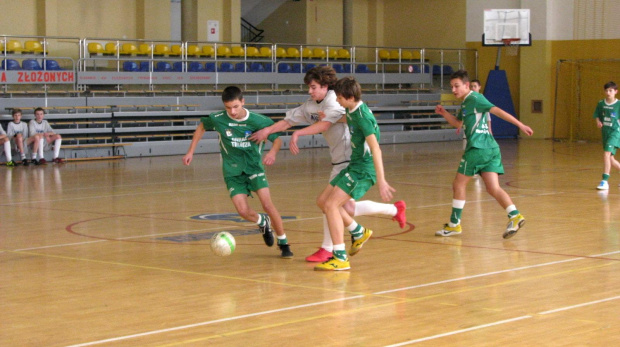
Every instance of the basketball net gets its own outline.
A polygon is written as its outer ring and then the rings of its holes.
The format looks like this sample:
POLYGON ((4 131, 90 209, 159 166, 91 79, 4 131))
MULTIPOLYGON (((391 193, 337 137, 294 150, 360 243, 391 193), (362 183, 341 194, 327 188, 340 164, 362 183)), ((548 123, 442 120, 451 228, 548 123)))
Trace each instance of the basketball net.
POLYGON ((514 56, 518 55, 519 49, 519 45, 520 39, 516 38, 512 38, 508 39, 502 39, 503 43, 504 43, 505 51, 507 56, 514 56))

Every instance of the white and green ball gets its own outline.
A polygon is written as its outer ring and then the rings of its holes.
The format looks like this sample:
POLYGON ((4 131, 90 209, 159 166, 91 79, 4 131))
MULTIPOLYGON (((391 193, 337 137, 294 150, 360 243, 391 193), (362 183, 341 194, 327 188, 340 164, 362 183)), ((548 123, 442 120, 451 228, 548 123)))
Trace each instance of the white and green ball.
POLYGON ((214 234, 211 240, 210 246, 214 254, 218 256, 228 256, 234 252, 236 244, 233 236, 228 232, 223 231, 218 233, 214 234))

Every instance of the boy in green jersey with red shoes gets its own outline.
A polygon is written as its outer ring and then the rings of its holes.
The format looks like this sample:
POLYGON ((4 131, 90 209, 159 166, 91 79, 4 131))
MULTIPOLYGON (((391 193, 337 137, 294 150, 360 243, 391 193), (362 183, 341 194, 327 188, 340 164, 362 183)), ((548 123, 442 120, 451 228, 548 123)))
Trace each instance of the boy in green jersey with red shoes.
POLYGON ((386 202, 392 199, 394 190, 387 182, 384 175, 382 155, 379 145, 380 133, 376 120, 372 112, 365 103, 361 101, 361 85, 352 77, 346 77, 341 79, 335 84, 334 89, 336 100, 345 110, 346 119, 351 137, 351 143, 352 151, 349 165, 341 171, 330 183, 331 187, 323 207, 323 211, 326 215, 333 244, 333 256, 326 261, 315 266, 316 271, 338 271, 350 269, 350 264, 345 250, 344 237, 345 226, 352 236, 352 244, 348 255, 352 256, 358 253, 364 244, 372 235, 372 231, 357 224, 343 206, 352 198, 358 201, 376 182, 382 198, 386 202))
POLYGON ((272 227, 275 231, 282 258, 288 259, 293 257, 284 230, 280 214, 272 202, 268 183, 263 165, 272 165, 281 146, 281 141, 276 134, 271 134, 268 139, 274 144, 269 152, 262 158, 262 149, 263 143, 258 144, 248 140, 252 133, 258 130, 273 124, 272 120, 265 116, 244 109, 244 100, 242 92, 238 87, 229 86, 222 92, 222 100, 225 107, 224 111, 216 112, 202 118, 195 132, 187 153, 183 158, 183 165, 191 165, 194 151, 206 130, 214 130, 219 134, 224 178, 232 201, 237 211, 242 218, 258 225, 266 245, 271 247, 274 243, 272 227), (266 214, 258 214, 249 206, 247 197, 251 195, 251 191, 256 193, 266 214))
POLYGON ((456 117, 451 114, 441 105, 436 105, 435 112, 441 115, 453 126, 462 128, 467 138, 467 145, 455 178, 453 182, 453 196, 452 211, 449 223, 445 224, 443 228, 435 233, 436 236, 450 236, 462 233, 461 223, 461 215, 465 202, 467 184, 475 174, 480 174, 485 184, 488 193, 493 196, 508 214, 509 222, 503 234, 503 238, 507 239, 515 235, 525 222, 524 218, 517 209, 509 196, 499 185, 499 175, 504 173, 499 146, 489 131, 487 121, 489 112, 516 126, 522 131, 529 136, 533 135, 533 130, 508 113, 490 103, 482 94, 470 90, 470 83, 467 71, 459 70, 451 75, 450 82, 453 93, 457 99, 463 100, 460 111, 456 117))
POLYGON ((611 166, 620 170, 620 163, 614 157, 617 148, 620 147, 620 103, 616 97, 618 90, 617 84, 611 81, 604 85, 606 98, 599 101, 592 118, 596 118, 597 126, 601 129, 602 135, 604 154, 604 172, 602 176, 602 180, 597 187, 598 190, 609 190, 608 180, 610 175, 611 166))

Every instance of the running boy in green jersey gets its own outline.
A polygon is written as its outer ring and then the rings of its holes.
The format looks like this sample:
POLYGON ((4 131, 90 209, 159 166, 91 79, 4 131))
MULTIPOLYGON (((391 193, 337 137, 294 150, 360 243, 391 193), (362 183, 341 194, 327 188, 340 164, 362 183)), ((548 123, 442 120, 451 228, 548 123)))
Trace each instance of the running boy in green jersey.
POLYGON ((242 218, 258 225, 266 244, 271 247, 275 242, 271 228, 275 229, 282 258, 293 258, 284 230, 281 216, 272 202, 268 183, 263 165, 272 165, 281 146, 281 141, 276 134, 269 135, 269 139, 274 145, 262 160, 261 150, 264 143, 258 144, 248 140, 252 133, 258 130, 273 124, 272 120, 265 116, 251 112, 244 108, 244 100, 242 92, 238 87, 229 86, 222 92, 222 100, 225 107, 224 111, 212 113, 207 117, 203 117, 195 132, 187 153, 183 158, 183 165, 191 165, 194 151, 206 130, 215 130, 219 135, 219 140, 223 165, 223 175, 232 201, 237 211, 242 218), (258 214, 249 206, 247 197, 251 195, 251 191, 256 193, 266 214, 258 214))
POLYGON ((525 220, 513 203, 509 195, 500 187, 498 177, 504 173, 499 146, 489 131, 486 120, 489 112, 508 122, 513 124, 530 137, 534 131, 506 112, 490 103, 483 95, 470 90, 469 78, 466 71, 460 70, 452 74, 450 82, 453 93, 457 99, 463 100, 460 111, 456 117, 446 111, 442 105, 436 105, 435 112, 441 115, 453 126, 462 127, 467 139, 467 146, 462 158, 453 183, 453 194, 452 211, 449 223, 445 224, 443 228, 434 234, 438 236, 450 236, 462 233, 461 222, 461 214, 465 204, 467 184, 475 174, 480 174, 486 186, 487 192, 495 198, 508 214, 509 222, 503 234, 503 238, 507 239, 515 235, 519 228, 523 226, 525 220))
POLYGON ((610 175, 611 166, 620 170, 620 163, 614 157, 616 150, 620 145, 620 102, 615 98, 618 91, 617 84, 611 81, 604 85, 605 94, 606 98, 599 101, 592 118, 596 118, 597 126, 601 128, 604 154, 604 172, 602 176, 602 180, 596 188, 600 190, 609 190, 608 179, 610 175))
POLYGON ((346 110, 346 119, 351 137, 351 143, 352 151, 349 165, 345 168, 330 182, 331 187, 323 206, 323 211, 326 215, 333 244, 333 256, 326 261, 317 265, 314 270, 328 271, 350 270, 350 264, 345 250, 344 237, 344 226, 348 229, 352 237, 352 244, 349 254, 354 255, 359 252, 363 245, 372 236, 372 231, 357 224, 347 212, 343 206, 352 198, 358 200, 377 182, 381 197, 385 201, 391 200, 395 190, 385 180, 381 150, 379 146, 380 132, 375 118, 368 106, 361 101, 361 85, 352 77, 345 77, 337 82, 334 87, 337 102, 346 110))

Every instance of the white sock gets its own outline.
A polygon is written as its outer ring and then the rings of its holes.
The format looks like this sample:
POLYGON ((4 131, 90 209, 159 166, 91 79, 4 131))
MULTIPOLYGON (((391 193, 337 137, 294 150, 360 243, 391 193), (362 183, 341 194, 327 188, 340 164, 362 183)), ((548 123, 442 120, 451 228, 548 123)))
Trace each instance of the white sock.
POLYGON ((58 158, 62 141, 62 139, 56 139, 54 143, 54 150, 53 159, 58 158))
POLYGON ((346 226, 346 227, 348 231, 352 231, 356 229, 358 225, 359 224, 355 221, 353 221, 350 225, 346 226))
POLYGON ((355 207, 354 216, 368 215, 373 214, 380 214, 392 216, 395 216, 397 212, 396 206, 392 204, 378 203, 370 200, 361 201, 355 202, 355 207))
POLYGON ((25 153, 20 153, 21 158, 22 160, 26 159, 26 157, 25 153))
POLYGON ((7 161, 7 162, 12 161, 11 145, 10 141, 8 141, 4 143, 4 150, 7 161))
POLYGON ((276 236, 278 240, 282 240, 286 239, 286 234, 282 234, 284 235, 276 235, 276 236))
POLYGON ((258 221, 255 223, 259 226, 261 226, 262 223, 263 225, 263 220, 264 218, 262 214, 258 213, 258 221))
POLYGON ((43 159, 44 157, 44 153, 45 139, 41 138, 39 142, 39 146, 38 151, 39 159, 43 159))
POLYGON ((321 247, 327 251, 332 252, 333 250, 333 244, 329 228, 327 219, 325 214, 323 214, 323 220, 324 230, 322 246, 321 247))

